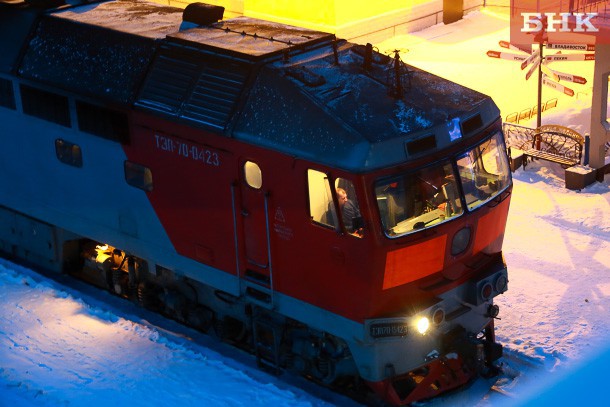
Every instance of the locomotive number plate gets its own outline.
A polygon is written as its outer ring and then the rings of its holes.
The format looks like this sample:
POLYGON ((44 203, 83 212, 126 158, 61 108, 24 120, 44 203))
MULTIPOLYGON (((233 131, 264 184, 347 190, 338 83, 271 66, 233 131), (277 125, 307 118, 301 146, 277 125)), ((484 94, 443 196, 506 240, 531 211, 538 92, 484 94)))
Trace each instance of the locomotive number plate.
POLYGON ((171 153, 187 159, 201 162, 205 164, 217 167, 220 166, 220 157, 218 152, 204 148, 196 144, 166 136, 157 134, 155 134, 155 142, 156 148, 165 152, 171 153))

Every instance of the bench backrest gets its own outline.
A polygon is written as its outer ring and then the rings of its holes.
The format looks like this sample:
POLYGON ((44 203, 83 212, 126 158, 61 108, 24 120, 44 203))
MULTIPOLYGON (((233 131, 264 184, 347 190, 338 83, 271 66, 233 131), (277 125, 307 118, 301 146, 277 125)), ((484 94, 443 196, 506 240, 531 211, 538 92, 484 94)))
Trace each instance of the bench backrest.
POLYGON ((532 144, 532 148, 560 156, 572 158, 579 161, 581 160, 584 143, 584 138, 577 132, 571 129, 562 126, 552 125, 545 125, 537 129, 534 135, 532 144))

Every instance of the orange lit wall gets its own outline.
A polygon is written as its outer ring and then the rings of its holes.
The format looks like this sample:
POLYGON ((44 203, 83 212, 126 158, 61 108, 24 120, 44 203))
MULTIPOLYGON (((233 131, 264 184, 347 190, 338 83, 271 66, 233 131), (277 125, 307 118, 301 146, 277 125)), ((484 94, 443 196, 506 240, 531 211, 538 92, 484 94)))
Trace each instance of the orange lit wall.
MULTIPOLYGON (((202 0, 204 2, 225 7, 225 19, 241 15, 258 18, 334 33, 339 37, 361 43, 381 41, 391 37, 419 30, 443 22, 443 0, 379 0, 375 1, 355 0, 312 0, 308 1, 296 0, 202 0)), ((484 4, 483 0, 461 0, 465 12, 475 10, 484 4)), ((158 3, 180 7, 184 7, 193 0, 152 0, 158 3)), ((509 0, 493 0, 498 3, 509 0)))
MULTIPOLYGON (((336 33, 339 37, 351 39, 366 35, 378 33, 383 39, 396 35, 392 32, 383 33, 389 28, 403 25, 410 21, 430 15, 442 10, 442 0, 380 0, 376 1, 356 0, 312 0, 307 2, 290 0, 244 0, 244 14, 254 17, 273 20, 323 31, 336 33)), ((405 24, 404 33, 408 32, 405 24)))

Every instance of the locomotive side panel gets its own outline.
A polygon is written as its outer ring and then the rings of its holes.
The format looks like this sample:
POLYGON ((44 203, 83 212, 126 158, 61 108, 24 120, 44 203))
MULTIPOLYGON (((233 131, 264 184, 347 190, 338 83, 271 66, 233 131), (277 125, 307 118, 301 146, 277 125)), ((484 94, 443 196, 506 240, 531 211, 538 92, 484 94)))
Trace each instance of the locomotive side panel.
MULTIPOLYGON (((68 127, 52 123, 34 116, 0 108, 2 119, 5 124, 2 153, 5 166, 1 180, 2 204, 8 207, 18 208, 27 215, 47 220, 64 228, 95 239, 103 239, 109 236, 121 243, 126 242, 132 236, 140 237, 142 241, 164 250, 172 248, 144 194, 126 184, 122 163, 127 158, 119 143, 79 132, 70 123, 68 127), (66 145, 71 145, 70 151, 78 151, 80 162, 63 163, 66 145)), ((69 98, 62 96, 63 100, 73 102, 69 98)), ((67 113, 71 115, 72 109, 67 108, 67 113)))
MULTIPOLYGON (((298 186, 298 201, 293 202, 294 212, 298 219, 290 240, 286 239, 281 232, 282 222, 276 222, 277 251, 282 272, 281 281, 282 291, 288 295, 302 300, 361 323, 370 312, 369 307, 373 286, 371 282, 379 268, 374 265, 378 257, 375 250, 375 242, 372 231, 365 226, 361 236, 351 234, 338 224, 330 225, 318 221, 312 210, 313 203, 317 197, 315 190, 309 187, 313 180, 308 178, 308 172, 314 171, 325 175, 333 185, 338 178, 358 185, 359 178, 303 161, 297 161, 292 172, 294 176, 285 175, 283 182, 298 186)), ((359 208, 366 223, 370 224, 370 216, 362 192, 358 188, 358 194, 349 198, 355 202, 360 202, 359 208)), ((335 206, 331 196, 330 206, 335 206)), ((327 206, 324 214, 329 215, 327 206)), ((316 193, 326 194, 325 190, 316 193)))
POLYGON ((230 152, 215 147, 211 135, 207 143, 197 143, 190 141, 193 137, 184 137, 182 133, 190 131, 181 126, 155 126, 158 121, 146 116, 137 119, 138 123, 147 123, 147 128, 136 123, 129 145, 122 146, 129 161, 145 167, 151 172, 152 184, 146 194, 154 211, 177 253, 210 266, 235 274, 235 259, 231 186, 236 174, 234 158, 230 152))
MULTIPOLYGON (((193 202, 192 194, 183 200, 185 186, 196 191, 206 191, 197 185, 190 185, 198 180, 189 164, 198 164, 194 160, 175 166, 171 161, 166 172, 163 160, 155 161, 154 154, 166 153, 156 147, 164 142, 149 133, 148 144, 141 146, 143 151, 153 151, 153 162, 141 160, 139 156, 131 157, 127 154, 130 147, 119 142, 79 131, 77 125, 76 100, 66 95, 44 90, 55 97, 49 99, 39 99, 39 110, 28 110, 27 104, 20 103, 27 94, 14 81, 16 109, 0 108, 0 116, 5 124, 2 153, 3 175, 0 180, 0 205, 16 209, 22 214, 42 220, 81 237, 112 245, 193 278, 204 278, 228 292, 238 293, 237 279, 205 264, 214 264, 213 245, 208 241, 217 235, 213 229, 202 233, 201 215, 193 215, 193 211, 202 211, 192 205, 206 206, 206 202, 193 202), (157 176, 171 191, 161 196, 161 206, 174 205, 181 210, 165 212, 170 217, 182 212, 199 227, 186 227, 185 223, 170 223, 181 228, 178 241, 173 242, 149 195, 153 193, 157 176), (47 103, 59 100, 65 100, 65 112, 69 120, 64 125, 52 122, 54 116, 44 112, 57 111, 57 105, 47 103), (187 172, 183 180, 175 178, 175 172, 182 168, 187 172), (184 258, 177 251, 176 243, 190 255, 184 258), (151 170, 147 180, 147 173, 138 173, 141 168, 151 170)), ((218 250, 217 260, 229 271, 234 271, 234 250, 218 250)), ((226 182, 224 198, 211 194, 211 213, 217 203, 230 205, 230 182, 226 182)), ((215 168, 216 157, 191 147, 187 153, 208 159, 207 166, 215 168)), ((218 230, 225 231, 231 228, 232 220, 222 217, 217 220, 223 224, 218 230)), ((141 145, 137 130, 133 138, 134 145, 141 145)))

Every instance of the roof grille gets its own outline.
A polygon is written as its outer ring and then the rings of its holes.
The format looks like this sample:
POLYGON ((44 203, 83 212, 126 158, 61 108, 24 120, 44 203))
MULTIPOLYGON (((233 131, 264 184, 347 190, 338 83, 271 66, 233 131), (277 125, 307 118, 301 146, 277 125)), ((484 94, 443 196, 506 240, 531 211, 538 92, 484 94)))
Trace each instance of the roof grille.
POLYGON ((198 72, 199 68, 196 61, 190 61, 171 58, 162 54, 156 60, 154 66, 145 82, 138 101, 138 105, 169 114, 178 115, 183 102, 186 98, 198 72))
POLYGON ((182 116, 195 121, 208 124, 216 128, 224 128, 228 121, 235 107, 245 83, 249 71, 246 66, 230 66, 238 64, 226 63, 228 64, 210 64, 204 67, 192 92, 190 97, 184 105, 182 116))
POLYGON ((173 116, 179 119, 195 122, 218 129, 224 129, 228 123, 236 107, 252 67, 244 62, 209 54, 172 47, 163 47, 154 62, 151 70, 145 82, 136 105, 140 107, 173 116))

